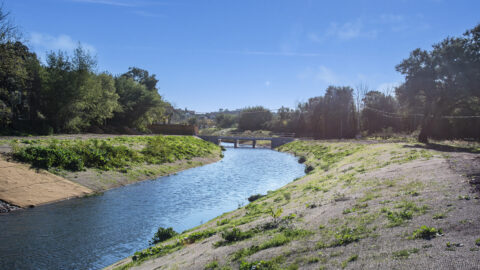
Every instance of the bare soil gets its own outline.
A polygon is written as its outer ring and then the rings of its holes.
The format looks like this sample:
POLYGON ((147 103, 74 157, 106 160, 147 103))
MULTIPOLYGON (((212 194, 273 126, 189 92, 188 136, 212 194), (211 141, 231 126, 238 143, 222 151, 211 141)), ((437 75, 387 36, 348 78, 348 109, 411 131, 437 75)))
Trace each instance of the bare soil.
MULTIPOLYGON (((291 227, 310 231, 311 235, 256 252, 239 260, 234 260, 234 254, 243 248, 258 246, 272 239, 278 232, 268 232, 260 233, 249 239, 218 247, 213 245, 222 239, 221 230, 233 227, 216 223, 225 219, 235 220, 248 217, 248 209, 244 207, 226 214, 194 229, 195 232, 217 228, 220 233, 192 244, 185 244, 180 250, 130 266, 134 269, 204 269, 209 265, 218 265, 218 269, 239 269, 241 262, 277 261, 277 269, 385 269, 480 269, 480 234, 480 178, 480 155, 455 148, 443 148, 401 143, 368 143, 363 150, 344 158, 328 171, 316 170, 312 173, 253 203, 261 207, 283 208, 283 217, 296 214, 291 227), (322 246, 318 243, 331 243, 343 228, 365 228, 367 232, 357 240, 341 245, 322 246), (400 212, 408 204, 413 215, 398 225, 393 225, 387 215, 387 211, 400 212), (431 239, 414 238, 413 233, 423 225, 443 230, 441 234, 434 235, 431 239), (410 157, 417 153, 423 153, 424 157, 410 157)), ((244 231, 272 221, 272 216, 265 214, 252 221, 236 227, 244 231)), ((128 258, 106 269, 124 266, 132 261, 128 258)), ((347 147, 355 145, 350 143, 328 143, 333 147, 347 147)), ((167 244, 177 241, 187 234, 183 235, 167 244)))

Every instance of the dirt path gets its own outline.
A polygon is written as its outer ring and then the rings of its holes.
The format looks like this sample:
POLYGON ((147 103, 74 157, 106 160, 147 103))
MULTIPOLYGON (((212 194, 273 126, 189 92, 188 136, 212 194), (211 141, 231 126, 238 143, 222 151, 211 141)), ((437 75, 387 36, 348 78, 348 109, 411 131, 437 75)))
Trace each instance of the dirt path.
POLYGON ((23 208, 33 206, 49 203, 75 197, 81 197, 93 192, 91 189, 65 179, 45 171, 32 169, 27 165, 7 161, 0 157, 0 199, 12 205, 18 206, 23 208))

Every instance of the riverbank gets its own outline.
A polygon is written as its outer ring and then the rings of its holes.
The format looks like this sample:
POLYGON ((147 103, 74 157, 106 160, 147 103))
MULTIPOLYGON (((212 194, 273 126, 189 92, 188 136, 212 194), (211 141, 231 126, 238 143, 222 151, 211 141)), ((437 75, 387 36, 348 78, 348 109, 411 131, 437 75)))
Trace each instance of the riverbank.
POLYGON ((2 152, 0 159, 0 200, 4 201, 1 212, 15 210, 17 206, 23 208, 41 205, 75 197, 81 197, 144 180, 151 179, 175 173, 187 169, 215 162, 221 159, 221 151, 219 147, 194 137, 174 136, 159 137, 155 136, 108 136, 94 137, 86 135, 63 136, 30 138, 5 138, 0 141, 2 152))
POLYGON ((140 252, 108 268, 163 269, 331 269, 473 269, 480 265, 480 227, 476 226, 479 221, 480 149, 478 145, 468 146, 449 144, 384 143, 371 141, 344 142, 297 141, 283 146, 279 150, 297 155, 308 167, 310 171, 307 175, 237 210, 225 214, 156 246, 140 252))

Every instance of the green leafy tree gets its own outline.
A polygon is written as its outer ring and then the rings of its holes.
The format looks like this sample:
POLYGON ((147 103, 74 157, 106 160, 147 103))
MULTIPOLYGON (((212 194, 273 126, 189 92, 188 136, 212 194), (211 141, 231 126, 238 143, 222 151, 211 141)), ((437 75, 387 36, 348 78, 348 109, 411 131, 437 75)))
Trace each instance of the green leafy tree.
POLYGON ((167 103, 163 101, 156 88, 156 80, 154 75, 150 76, 147 71, 143 71, 137 68, 133 69, 131 67, 130 71, 116 78, 115 81, 116 90, 119 97, 119 101, 121 108, 120 112, 116 114, 113 121, 116 125, 122 125, 137 128, 141 130, 146 130, 149 125, 156 121, 162 121, 164 118, 164 113, 168 107, 167 103))
POLYGON ((114 80, 112 76, 104 73, 97 75, 95 72, 96 60, 85 50, 80 46, 75 51, 71 59, 65 52, 53 52, 47 55, 47 66, 44 71, 43 77, 44 81, 42 91, 42 111, 56 132, 77 132, 85 130, 93 125, 100 125, 104 123, 106 119, 113 117, 113 113, 121 109, 117 101, 119 98, 114 87, 114 80))
POLYGON ((261 106, 255 107, 250 107, 243 110, 240 115, 239 118, 238 128, 242 130, 259 130, 265 127, 265 125, 268 121, 272 120, 272 113, 267 109, 261 106))
POLYGON ((423 142, 428 142, 428 138, 434 136, 448 136, 449 130, 455 120, 448 121, 440 119, 446 115, 459 115, 463 113, 478 114, 480 93, 480 54, 478 48, 480 29, 480 25, 465 33, 463 37, 455 38, 447 38, 438 44, 434 44, 432 52, 419 49, 414 50, 407 59, 403 60, 396 68, 405 78, 405 83, 396 89, 398 100, 406 106, 410 112, 415 112, 423 114, 418 141, 423 142))
POLYGON ((6 127, 15 123, 15 121, 24 120, 30 120, 35 117, 37 107, 38 95, 40 64, 35 54, 29 51, 28 47, 19 41, 13 42, 9 41, 5 43, 0 43, 0 126, 6 127))
POLYGON ((234 115, 230 114, 226 114, 222 113, 223 114, 217 114, 215 117, 215 121, 218 127, 225 128, 229 128, 235 125, 237 121, 237 117, 234 115))

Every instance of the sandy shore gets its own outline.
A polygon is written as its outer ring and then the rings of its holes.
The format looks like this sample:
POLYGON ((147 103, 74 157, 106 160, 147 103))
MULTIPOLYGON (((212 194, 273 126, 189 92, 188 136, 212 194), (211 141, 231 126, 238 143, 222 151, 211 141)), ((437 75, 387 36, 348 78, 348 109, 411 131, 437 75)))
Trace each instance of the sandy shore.
POLYGON ((9 204, 23 208, 41 205, 71 198, 84 196, 93 192, 93 190, 43 170, 32 169, 27 165, 14 162, 8 161, 0 157, 0 199, 9 204))

